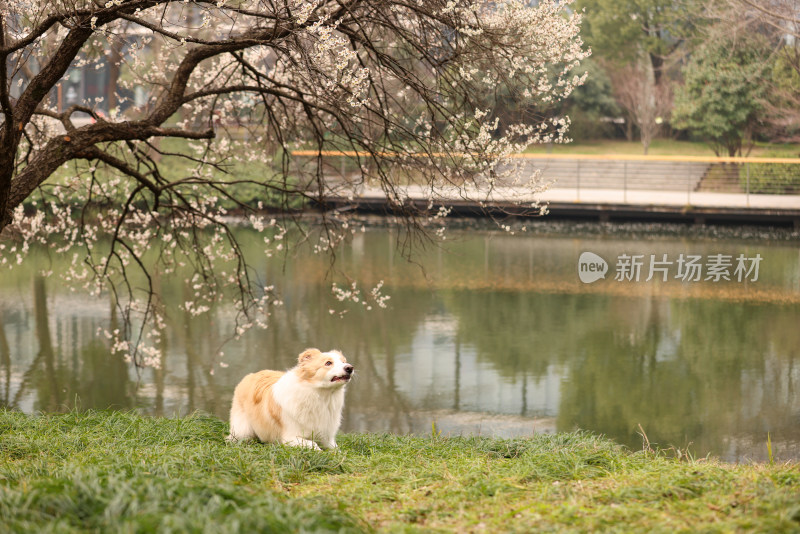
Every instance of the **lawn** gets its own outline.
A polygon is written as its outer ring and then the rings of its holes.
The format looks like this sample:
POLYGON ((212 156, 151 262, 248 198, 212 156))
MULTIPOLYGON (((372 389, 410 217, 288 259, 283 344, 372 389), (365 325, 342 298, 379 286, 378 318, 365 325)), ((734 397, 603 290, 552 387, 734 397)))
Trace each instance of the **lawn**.
POLYGON ((511 440, 469 437, 443 437, 433 430, 429 437, 364 434, 340 435, 338 451, 316 451, 255 443, 225 444, 226 422, 200 415, 177 419, 149 418, 126 412, 89 412, 34 416, 0 410, 0 528, 18 532, 371 532, 527 532, 535 530, 672 531, 797 531, 800 527, 800 469, 796 463, 765 465, 734 465, 649 450, 629 451, 604 438, 580 432, 511 440))

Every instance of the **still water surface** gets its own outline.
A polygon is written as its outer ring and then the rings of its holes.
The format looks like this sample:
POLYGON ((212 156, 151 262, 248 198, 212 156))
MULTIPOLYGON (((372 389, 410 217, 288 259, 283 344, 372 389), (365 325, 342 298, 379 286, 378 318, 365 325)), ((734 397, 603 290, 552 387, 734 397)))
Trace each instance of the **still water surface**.
MULTIPOLYGON (((136 409, 149 414, 172 416, 201 410, 226 419, 233 387, 245 373, 264 368, 288 369, 304 347, 339 348, 358 369, 348 392, 342 430, 430 433, 432 421, 445 434, 477 434, 509 437, 582 428, 604 434, 636 450, 642 446, 639 424, 652 444, 688 448, 698 456, 709 454, 736 461, 765 460, 768 432, 776 459, 800 458, 800 245, 795 237, 776 234, 709 236, 690 229, 537 224, 528 233, 515 235, 474 227, 450 232, 446 249, 430 248, 417 258, 425 270, 401 258, 394 229, 368 227, 356 234, 339 256, 337 266, 369 289, 383 279, 390 299, 386 309, 339 303, 331 294, 328 261, 310 254, 256 261, 262 279, 277 286, 285 304, 274 310, 269 329, 249 332, 241 339, 223 344, 233 326, 233 315, 221 309, 199 319, 173 313, 164 342, 165 357, 161 369, 136 372, 110 353, 98 330, 113 321, 110 302, 71 292, 55 279, 36 275, 53 260, 38 256, 0 278, 0 404, 27 412, 67 410, 72 407, 136 409), (578 257, 589 250, 609 263, 605 277, 587 285, 579 279, 578 257), (680 257, 699 256, 700 280, 678 278, 680 257), (643 262, 638 279, 614 280, 626 257, 643 262), (730 280, 707 278, 720 259, 730 280), (759 255, 758 272, 736 271, 738 256, 748 269, 759 255), (650 281, 651 254, 657 262, 650 281)), ((164 295, 177 301, 188 289, 184 280, 164 281, 164 295)), ((255 252, 258 241, 242 231, 255 252)))

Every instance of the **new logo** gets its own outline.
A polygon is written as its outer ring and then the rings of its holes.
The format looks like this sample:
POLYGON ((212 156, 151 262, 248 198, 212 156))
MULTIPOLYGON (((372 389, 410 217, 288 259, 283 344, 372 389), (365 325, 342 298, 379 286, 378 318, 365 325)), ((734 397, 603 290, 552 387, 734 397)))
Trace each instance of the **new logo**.
POLYGON ((586 251, 581 254, 578 261, 578 271, 579 277, 582 282, 587 284, 592 283, 602 278, 604 279, 608 269, 608 263, 601 257, 594 253, 586 251))

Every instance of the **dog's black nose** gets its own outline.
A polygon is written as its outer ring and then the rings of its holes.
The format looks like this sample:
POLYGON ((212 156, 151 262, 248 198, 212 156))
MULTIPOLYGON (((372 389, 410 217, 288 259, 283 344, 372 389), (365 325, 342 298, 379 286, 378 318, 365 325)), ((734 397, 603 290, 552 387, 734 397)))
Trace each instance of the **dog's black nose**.
POLYGON ((354 367, 353 366, 348 364, 344 366, 344 370, 349 376, 354 371, 354 367))

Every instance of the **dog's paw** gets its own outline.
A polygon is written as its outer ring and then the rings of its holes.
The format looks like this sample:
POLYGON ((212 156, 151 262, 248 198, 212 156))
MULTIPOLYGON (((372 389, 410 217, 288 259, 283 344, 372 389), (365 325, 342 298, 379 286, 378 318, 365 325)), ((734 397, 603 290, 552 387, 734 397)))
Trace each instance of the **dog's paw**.
POLYGON ((314 441, 308 440, 298 436, 294 438, 288 440, 284 440, 284 444, 291 446, 300 447, 310 448, 316 450, 321 450, 319 446, 314 441))

